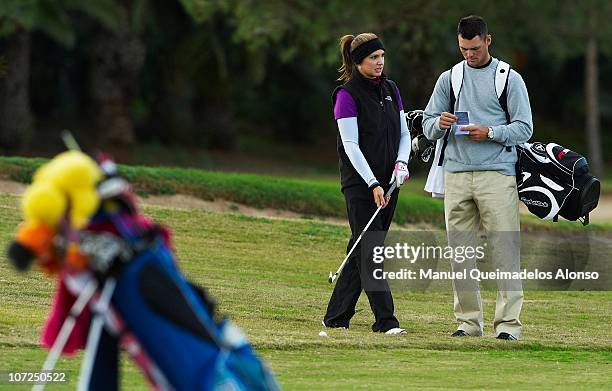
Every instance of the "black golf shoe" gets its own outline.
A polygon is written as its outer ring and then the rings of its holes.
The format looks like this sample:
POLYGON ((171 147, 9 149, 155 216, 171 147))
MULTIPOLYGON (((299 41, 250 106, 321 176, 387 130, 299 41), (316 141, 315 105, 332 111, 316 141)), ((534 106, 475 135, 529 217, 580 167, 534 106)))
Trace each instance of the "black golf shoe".
POLYGON ((510 334, 505 332, 501 332, 496 338, 498 339, 505 340, 517 340, 519 339, 510 334))

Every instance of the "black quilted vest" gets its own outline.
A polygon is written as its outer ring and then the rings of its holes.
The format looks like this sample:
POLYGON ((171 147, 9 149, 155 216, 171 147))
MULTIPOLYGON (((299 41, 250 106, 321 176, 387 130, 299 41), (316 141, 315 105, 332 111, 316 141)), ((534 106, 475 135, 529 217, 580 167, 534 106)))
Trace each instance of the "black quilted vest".
MULTIPOLYGON (((379 183, 387 189, 398 153, 401 129, 400 124, 399 107, 395 90, 395 83, 382 76, 382 82, 378 83, 364 77, 355 69, 350 80, 335 89, 332 96, 333 108, 336 101, 336 95, 341 88, 349 92, 356 103, 358 114, 358 125, 359 147, 379 183)), ((338 131, 337 142, 342 189, 353 186, 367 186, 364 180, 354 168, 345 152, 339 132, 338 131)))

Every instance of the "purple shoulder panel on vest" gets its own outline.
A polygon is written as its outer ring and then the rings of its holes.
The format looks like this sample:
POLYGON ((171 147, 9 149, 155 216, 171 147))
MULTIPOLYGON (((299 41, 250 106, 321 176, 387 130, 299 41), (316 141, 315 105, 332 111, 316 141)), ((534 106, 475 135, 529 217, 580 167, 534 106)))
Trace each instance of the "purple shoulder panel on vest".
POLYGON ((397 89, 397 85, 395 88, 396 97, 398 104, 399 109, 400 111, 404 110, 403 105, 402 99, 398 87, 397 89))
POLYGON ((338 92, 336 96, 336 100, 334 108, 334 118, 337 120, 342 118, 346 118, 357 117, 358 113, 355 101, 348 91, 342 88, 338 92))

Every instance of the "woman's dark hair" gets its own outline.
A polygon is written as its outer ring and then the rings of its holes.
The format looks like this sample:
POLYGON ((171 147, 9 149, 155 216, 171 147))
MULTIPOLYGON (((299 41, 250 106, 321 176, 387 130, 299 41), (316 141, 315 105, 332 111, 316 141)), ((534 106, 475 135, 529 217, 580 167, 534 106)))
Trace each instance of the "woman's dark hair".
POLYGON ((345 35, 340 38, 340 50, 342 57, 342 64, 338 71, 341 74, 337 81, 346 81, 350 79, 354 65, 355 65, 351 56, 351 51, 362 44, 371 40, 379 38, 374 33, 362 33, 356 36, 350 35, 345 35))
POLYGON ((474 15, 470 15, 463 18, 459 21, 457 29, 457 35, 459 35, 463 38, 469 40, 473 39, 475 36, 479 36, 484 39, 488 34, 488 29, 487 25, 485 21, 482 17, 474 15))

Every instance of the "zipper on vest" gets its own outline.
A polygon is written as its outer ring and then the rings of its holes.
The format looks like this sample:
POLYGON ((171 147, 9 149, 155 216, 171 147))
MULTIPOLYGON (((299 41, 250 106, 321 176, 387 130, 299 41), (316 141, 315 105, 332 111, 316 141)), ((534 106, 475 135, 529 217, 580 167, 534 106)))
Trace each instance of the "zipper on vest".
MULTIPOLYGON (((385 89, 383 88, 383 84, 381 84, 378 89, 379 100, 383 114, 384 134, 385 146, 384 166, 385 176, 387 173, 393 171, 389 169, 390 163, 390 158, 389 153, 391 143, 390 142, 390 130, 389 119, 386 114, 385 101, 383 97, 385 93, 385 89)), ((385 178, 385 184, 387 182, 385 178)))

